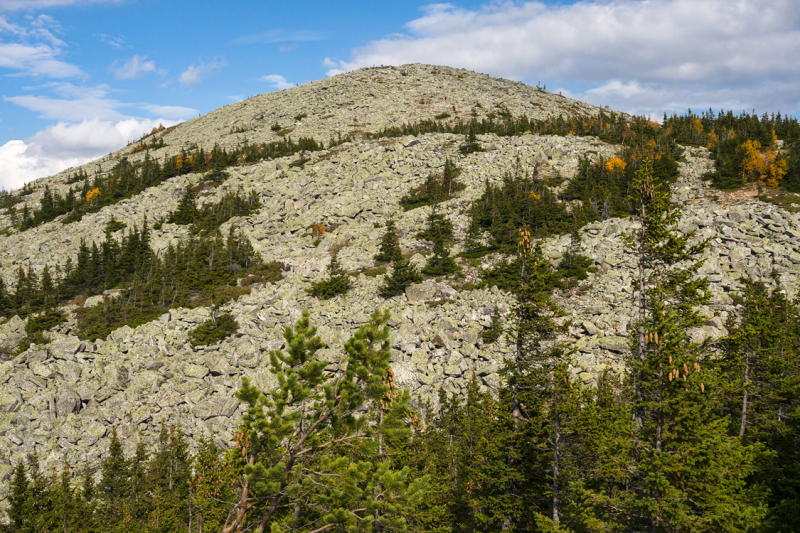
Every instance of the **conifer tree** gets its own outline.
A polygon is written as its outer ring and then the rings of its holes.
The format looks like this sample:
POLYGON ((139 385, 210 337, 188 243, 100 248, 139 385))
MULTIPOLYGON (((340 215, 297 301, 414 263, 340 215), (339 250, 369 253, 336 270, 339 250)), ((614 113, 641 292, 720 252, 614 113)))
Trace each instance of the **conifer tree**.
POLYGON ((24 532, 28 528, 30 517, 30 483, 23 463, 20 459, 16 465, 13 472, 13 476, 10 487, 9 502, 9 506, 7 512, 9 522, 3 529, 4 532, 24 532))
POLYGON ((177 209, 169 215, 168 222, 180 225, 187 225, 195 222, 199 215, 199 211, 196 202, 196 195, 192 189, 188 188, 179 202, 177 209))
POLYGON ((433 252, 422 269, 422 273, 431 276, 443 276, 457 272, 460 270, 450 254, 450 249, 453 239, 453 227, 451 222, 434 206, 428 218, 428 225, 425 230, 417 234, 417 238, 422 238, 433 242, 433 252))
POLYGON ((191 497, 192 521, 198 531, 221 531, 229 514, 229 507, 227 503, 236 500, 234 489, 238 467, 236 459, 226 458, 221 453, 209 435, 200 439, 199 447, 193 461, 194 473, 191 486, 191 497))
POLYGON ((391 275, 385 277, 384 282, 379 289, 380 297, 389 298, 404 293, 405 289, 412 284, 422 282, 422 277, 409 259, 400 259, 394 263, 391 275))
POLYGON ((101 480, 96 490, 100 503, 97 510, 99 522, 106 524, 122 524, 127 513, 126 504, 129 493, 128 486, 129 471, 128 462, 123 455, 122 446, 117 434, 116 427, 112 427, 108 455, 101 464, 101 480))
POLYGON ((230 533, 246 526, 261 532, 288 529, 309 531, 333 528, 343 530, 406 530, 405 516, 419 503, 429 484, 429 476, 410 479, 410 468, 392 469, 390 461, 375 456, 381 437, 388 438, 404 429, 403 419, 408 412, 408 393, 396 397, 389 410, 377 419, 373 416, 390 388, 385 382, 390 356, 388 313, 377 312, 345 345, 347 357, 338 373, 324 372, 329 363, 314 355, 323 345, 305 312, 294 328, 287 327, 284 334, 288 347, 287 352, 270 351, 270 368, 277 378, 279 386, 268 394, 261 392, 245 378, 237 397, 248 405, 238 437, 242 455, 246 460, 240 499, 235 509, 235 517, 223 531, 230 533))
POLYGON ((724 526, 730 531, 745 531, 758 525, 764 514, 763 503, 746 485, 747 478, 754 472, 759 450, 757 446, 744 446, 738 437, 727 436, 727 420, 717 416, 720 374, 717 367, 702 346, 691 342, 687 331, 703 322, 695 307, 708 301, 708 279, 696 276, 702 261, 696 258, 708 246, 706 241, 690 244, 693 234, 679 234, 675 228, 682 212, 670 203, 664 186, 653 179, 652 167, 646 160, 637 172, 632 199, 637 206, 640 228, 628 238, 638 258, 638 316, 635 323, 634 356, 631 367, 634 396, 633 410, 640 450, 637 459, 637 478, 632 481, 633 492, 627 500, 628 527, 635 530, 672 531, 693 527, 696 531, 717 531, 724 526))
POLYGON ((336 255, 333 255, 327 269, 328 273, 328 278, 317 282, 312 282, 312 287, 306 291, 312 295, 322 299, 329 299, 348 291, 351 284, 349 276, 344 271, 338 261, 336 255))
POLYGON ((779 287, 769 291, 764 283, 743 279, 745 287, 743 305, 735 317, 732 313, 727 325, 729 336, 723 341, 724 381, 729 386, 727 408, 732 413, 730 429, 747 443, 761 443, 774 454, 773 459, 762 464, 757 478, 766 481, 770 495, 766 531, 797 530, 800 526, 800 479, 797 474, 800 469, 800 453, 796 444, 800 441, 800 429, 798 425, 800 398, 797 393, 800 382, 800 314, 796 302, 790 301, 779 287))
POLYGON ((8 317, 11 313, 11 307, 10 296, 8 293, 5 283, 1 277, 0 279, 0 316, 4 316, 8 317))
POLYGON ((189 520, 190 499, 189 495, 191 462, 188 455, 188 446, 180 430, 174 426, 166 427, 166 423, 162 423, 155 454, 147 467, 148 490, 152 495, 152 504, 150 505, 149 522, 155 524, 155 530, 159 532, 179 531, 188 528, 189 520))
POLYGON ((422 273, 435 277, 448 275, 459 271, 459 267, 451 256, 448 247, 443 239, 437 238, 433 243, 433 252, 422 269, 422 273))
POLYGON ((402 259, 402 251, 400 247, 400 242, 396 227, 394 220, 389 220, 386 225, 386 229, 381 241, 379 251, 374 257, 375 261, 383 263, 390 263, 402 259))
POLYGON ((65 463, 62 467, 61 474, 50 482, 56 484, 51 489, 53 503, 53 509, 48 524, 47 530, 50 531, 84 532, 81 522, 82 509, 80 500, 71 486, 71 473, 68 465, 65 463))
POLYGON ((505 391, 506 403, 517 434, 517 442, 529 443, 533 446, 517 446, 519 457, 515 466, 522 471, 524 488, 513 485, 506 490, 518 494, 533 490, 527 497, 538 501, 539 513, 533 509, 526 519, 534 521, 542 527, 548 527, 560 523, 566 482, 563 467, 568 429, 576 407, 579 390, 572 385, 567 370, 568 361, 563 348, 554 342, 559 329, 554 319, 562 312, 552 300, 552 268, 544 258, 540 242, 533 243, 526 227, 519 230, 520 285, 517 294, 515 328, 510 334, 515 346, 514 357, 505 364, 509 390, 505 391), (548 516, 549 520, 542 518, 541 514, 548 516))

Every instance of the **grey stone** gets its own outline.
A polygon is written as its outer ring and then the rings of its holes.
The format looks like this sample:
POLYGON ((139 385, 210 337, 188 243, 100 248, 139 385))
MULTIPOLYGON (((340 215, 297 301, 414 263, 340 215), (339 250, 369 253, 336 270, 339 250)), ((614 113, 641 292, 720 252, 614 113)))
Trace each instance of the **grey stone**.
POLYGON ((79 413, 81 406, 81 397, 75 390, 68 388, 64 388, 59 394, 56 401, 56 417, 63 418, 72 413, 79 413))
POLYGON ((408 301, 412 302, 433 300, 435 296, 439 293, 439 289, 437 285, 430 283, 424 283, 420 284, 414 284, 407 287, 405 291, 408 301))
POLYGON ((596 339, 596 344, 600 347, 606 350, 617 353, 630 353, 630 347, 627 338, 618 336, 607 336, 596 339))

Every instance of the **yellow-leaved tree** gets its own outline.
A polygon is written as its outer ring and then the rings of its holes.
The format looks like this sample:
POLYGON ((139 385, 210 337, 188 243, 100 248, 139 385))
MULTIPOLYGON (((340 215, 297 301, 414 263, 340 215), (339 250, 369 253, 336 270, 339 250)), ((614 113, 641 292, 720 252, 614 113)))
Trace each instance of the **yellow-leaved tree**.
POLYGON ((761 145, 758 141, 746 140, 739 148, 742 155, 741 172, 744 182, 757 182, 770 187, 777 187, 780 181, 786 174, 788 170, 788 162, 778 151, 777 138, 773 130, 773 140, 768 149, 761 151, 761 145))
POLYGON ((614 173, 617 171, 621 172, 625 170, 626 164, 623 160, 617 157, 611 157, 605 164, 606 170, 610 173, 614 173))

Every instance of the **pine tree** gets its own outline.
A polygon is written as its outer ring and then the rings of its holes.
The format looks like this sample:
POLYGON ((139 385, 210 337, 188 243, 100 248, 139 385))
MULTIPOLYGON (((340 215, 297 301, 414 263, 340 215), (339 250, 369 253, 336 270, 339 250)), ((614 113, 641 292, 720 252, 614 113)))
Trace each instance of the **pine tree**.
POLYGON ((389 461, 380 459, 379 446, 381 439, 390 438, 403 428, 403 419, 408 411, 408 393, 396 398, 390 409, 378 418, 374 416, 390 389, 385 382, 390 356, 388 313, 373 313, 370 323, 363 326, 345 345, 347 360, 338 373, 324 372, 329 363, 314 355, 324 345, 310 324, 307 311, 293 328, 286 328, 284 333, 288 351, 270 351, 270 367, 280 386, 268 394, 261 392, 245 378, 237 397, 248 405, 238 437, 238 444, 245 459, 244 480, 234 518, 224 530, 228 533, 239 530, 246 524, 260 532, 283 529, 310 530, 337 528, 344 530, 402 530, 406 521, 404 516, 418 506, 429 483, 429 476, 410 480, 410 468, 392 469, 389 461))
POLYGON ((396 227, 394 220, 389 220, 386 225, 386 229, 381 241, 379 251, 374 257, 375 261, 383 263, 390 263, 402 259, 402 251, 400 247, 400 242, 396 227))

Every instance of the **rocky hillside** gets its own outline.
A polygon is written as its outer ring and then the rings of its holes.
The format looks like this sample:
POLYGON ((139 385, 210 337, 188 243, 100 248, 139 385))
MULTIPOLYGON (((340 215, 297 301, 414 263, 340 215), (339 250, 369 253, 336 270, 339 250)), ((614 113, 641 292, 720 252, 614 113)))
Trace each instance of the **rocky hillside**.
MULTIPOLYGON (((0 362, 0 486, 6 486, 14 461, 36 450, 46 467, 67 461, 95 462, 107 447, 106 434, 115 425, 130 453, 139 432, 156 433, 162 421, 180 424, 192 438, 210 433, 219 445, 229 446, 241 409, 233 395, 244 375, 265 390, 273 384, 266 351, 283 346, 282 330, 308 308, 328 347, 323 352, 336 366, 343 342, 378 306, 392 310, 393 366, 398 385, 410 388, 418 401, 436 401, 439 389, 458 393, 473 371, 487 389, 497 389, 499 368, 510 351, 504 340, 485 346, 479 333, 489 326, 495 308, 508 312, 511 298, 497 289, 473 289, 480 270, 499 258, 459 259, 465 274, 463 280, 426 282, 409 287, 405 294, 385 301, 376 294, 384 276, 368 275, 386 220, 396 219, 403 249, 420 265, 431 250, 413 235, 423 227, 430 207, 403 212, 398 199, 451 159, 462 169, 459 179, 467 188, 444 205, 459 240, 465 235, 469 202, 479 196, 486 180, 496 184, 517 165, 539 171, 539 176, 573 177, 582 156, 611 158, 619 148, 591 137, 524 135, 516 137, 478 136, 486 151, 462 155, 457 149, 464 136, 442 133, 370 140, 363 134, 448 113, 444 121, 485 117, 500 110, 539 119, 564 114, 594 115, 599 109, 523 84, 447 67, 408 65, 361 70, 232 104, 158 134, 165 144, 149 155, 162 159, 194 145, 229 147, 307 135, 327 144, 331 138, 350 135, 354 140, 311 154, 304 166, 291 166, 297 155, 229 168, 230 176, 221 186, 202 191, 201 203, 215 202, 230 190, 256 191, 262 207, 252 215, 231 219, 220 228, 225 234, 232 225, 244 232, 264 259, 284 262, 291 268, 279 283, 260 286, 225 306, 241 325, 237 334, 211 346, 192 347, 187 333, 210 317, 209 308, 175 309, 137 328, 121 327, 105 339, 87 343, 75 336, 74 305, 65 307, 71 318, 48 335, 50 340, 0 362), (354 273, 352 290, 331 300, 318 300, 305 290, 323 275, 335 248, 343 268, 354 273), (319 222, 329 229, 317 242, 310 228, 319 222)), ((715 291, 705 327, 691 333, 697 338, 720 337, 742 274, 796 288, 800 269, 800 220, 797 215, 747 197, 722 202, 699 178, 712 166, 704 149, 688 149, 672 197, 684 205, 683 231, 698 230, 696 238, 711 238, 712 244, 704 269, 715 291)), ((578 288, 556 295, 570 322, 568 339, 577 351, 574 373, 587 383, 606 367, 621 372, 628 349, 627 338, 632 306, 632 258, 621 237, 634 226, 628 219, 610 219, 581 228, 585 253, 594 260, 597 271, 578 288)), ((101 241, 106 223, 112 219, 134 223, 158 220, 174 210, 186 190, 204 179, 200 173, 180 176, 66 225, 57 219, 20 233, 10 227, 10 214, 0 215, 0 274, 9 286, 21 264, 36 271, 75 258, 81 239, 101 241)), ((0 317, 0 346, 13 347, 25 336, 24 319, 0 317)), ((187 227, 166 223, 151 236, 157 251, 189 237, 187 227)), ((23 199, 34 207, 46 185, 61 192, 78 168, 35 182, 33 193, 23 199)), ((569 235, 547 240, 544 253, 557 261, 569 245, 569 235)), ((108 172, 118 161, 116 153, 83 167, 90 174, 108 172)), ((134 161, 143 157, 128 147, 118 152, 134 161)), ((93 297, 82 305, 96 305, 101 298, 93 297)))

